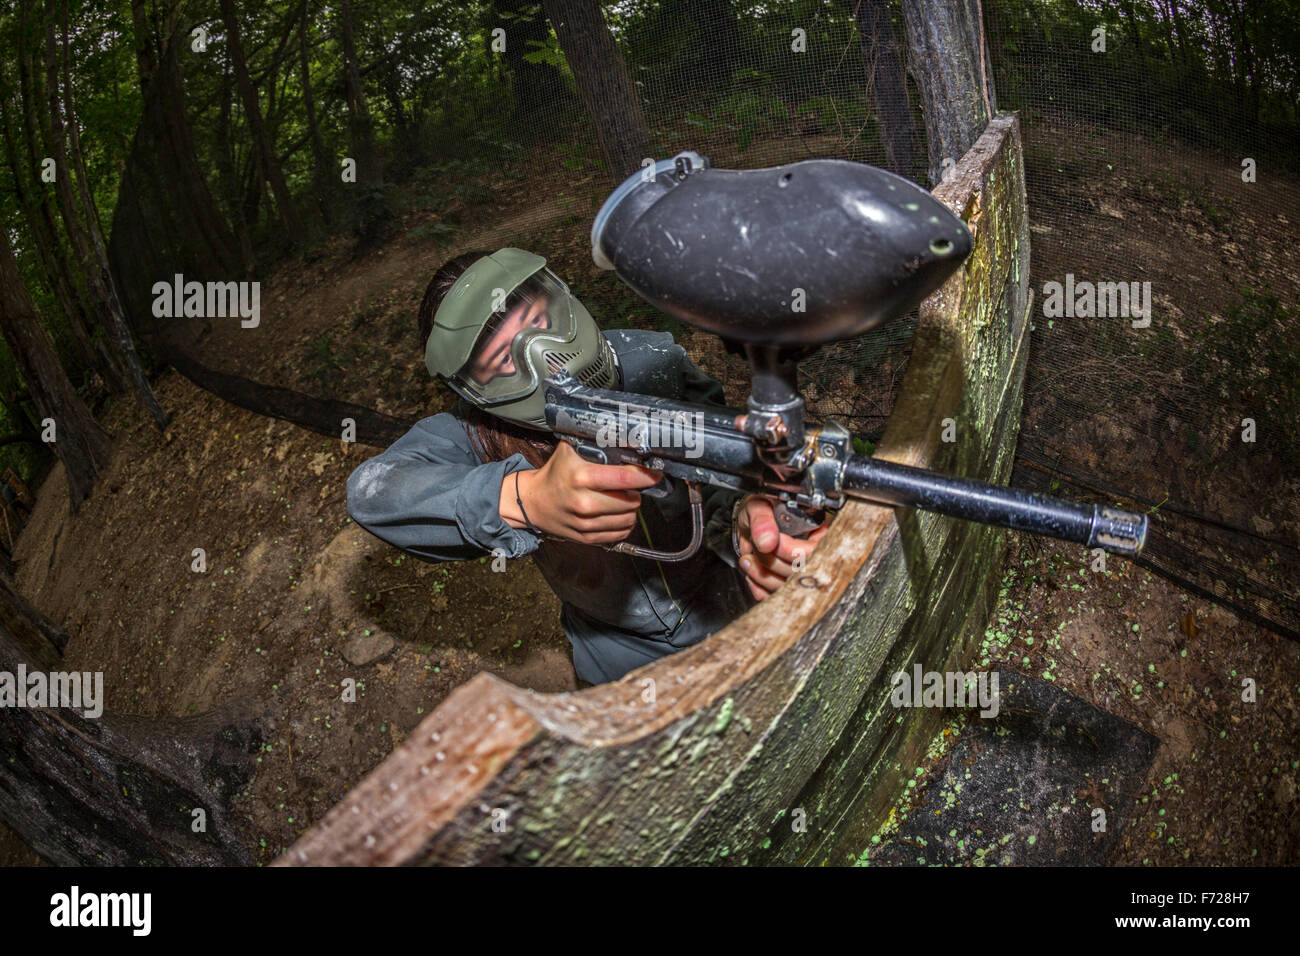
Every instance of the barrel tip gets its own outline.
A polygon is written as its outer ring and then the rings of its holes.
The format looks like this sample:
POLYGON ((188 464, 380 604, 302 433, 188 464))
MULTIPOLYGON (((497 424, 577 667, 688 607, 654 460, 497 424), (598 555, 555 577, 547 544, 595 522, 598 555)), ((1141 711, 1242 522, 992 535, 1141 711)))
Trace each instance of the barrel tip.
POLYGON ((1095 543, 1107 551, 1133 558, 1138 557, 1145 546, 1149 527, 1149 516, 1102 507, 1100 511, 1099 527, 1095 536, 1095 543))

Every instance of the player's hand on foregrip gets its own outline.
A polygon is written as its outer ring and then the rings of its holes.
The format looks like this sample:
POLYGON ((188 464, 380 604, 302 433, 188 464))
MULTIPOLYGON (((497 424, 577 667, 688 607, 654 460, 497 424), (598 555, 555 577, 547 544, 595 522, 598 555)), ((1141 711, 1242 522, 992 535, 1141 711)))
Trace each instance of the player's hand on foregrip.
POLYGON ((635 526, 640 502, 640 490, 655 485, 662 477, 660 473, 640 466, 592 464, 580 457, 567 442, 560 441, 552 455, 542 467, 506 475, 501 487, 500 514, 514 528, 531 527, 553 535, 586 544, 613 544, 626 538, 635 526), (516 495, 516 474, 518 482, 518 499, 516 495))
POLYGON ((819 527, 806 538, 797 538, 779 532, 771 501, 761 496, 751 495, 743 499, 736 516, 740 566, 746 577, 746 582, 755 599, 762 601, 779 587, 793 572, 794 563, 808 557, 826 532, 828 526, 819 527))

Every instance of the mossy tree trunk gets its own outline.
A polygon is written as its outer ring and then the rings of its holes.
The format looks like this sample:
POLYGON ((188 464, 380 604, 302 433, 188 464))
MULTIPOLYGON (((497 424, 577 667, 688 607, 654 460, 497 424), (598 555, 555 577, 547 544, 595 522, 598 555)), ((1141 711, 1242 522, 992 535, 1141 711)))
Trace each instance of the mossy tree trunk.
POLYGON ((901 0, 909 47, 909 69, 920 93, 927 134, 930 184, 941 182, 945 171, 967 152, 986 128, 996 110, 996 99, 978 0, 901 0))

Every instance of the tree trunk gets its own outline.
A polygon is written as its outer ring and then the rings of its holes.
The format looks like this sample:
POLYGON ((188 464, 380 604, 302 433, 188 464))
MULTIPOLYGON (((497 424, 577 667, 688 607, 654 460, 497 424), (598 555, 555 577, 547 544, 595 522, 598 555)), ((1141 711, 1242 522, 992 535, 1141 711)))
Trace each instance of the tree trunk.
POLYGON ((0 243, 0 330, 31 393, 42 419, 52 419, 56 428, 54 450, 64 465, 70 497, 71 512, 76 513, 92 490, 96 475, 107 466, 111 455, 110 439, 78 396, 60 364, 49 336, 39 320, 21 278, 6 235, 0 243))
POLYGON ((43 190, 36 190, 41 199, 36 200, 25 184, 26 177, 18 159, 17 148, 5 103, 0 100, 0 123, 3 127, 6 155, 13 179, 16 194, 47 281, 60 311, 68 319, 81 360, 87 367, 99 371, 111 393, 119 393, 126 390, 120 372, 109 355, 98 348, 90 333, 90 321, 81 299, 79 289, 72 280, 43 190))
POLYGON ((617 183, 641 167, 643 159, 651 157, 651 137, 638 95, 621 52, 605 21, 598 0, 543 0, 543 5, 554 27, 560 44, 592 121, 601 151, 611 176, 617 183))
MULTIPOLYGON (((93 250, 93 259, 87 261, 86 268, 91 287, 103 303, 104 327, 131 381, 137 396, 160 430, 165 429, 171 417, 161 407, 146 376, 110 270, 107 252, 99 226, 97 213, 89 188, 87 175, 81 152, 73 95, 69 62, 70 39, 67 18, 67 0, 62 1, 64 110, 73 160, 87 230, 93 250)), ((59 146, 63 145, 61 136, 59 146)))
POLYGON ((1169 0, 1178 43, 1184 76, 1189 76, 1193 68, 1193 58, 1190 53, 1187 43, 1187 26, 1182 14, 1181 4, 1180 0, 1169 0))
POLYGON ((901 0, 910 50, 909 69, 920 92, 927 131, 930 182, 933 186, 942 180, 945 159, 955 163, 967 152, 988 125, 993 111, 993 93, 978 6, 975 0, 901 0))
POLYGON ((356 154, 358 182, 378 184, 383 182, 383 174, 380 160, 375 146, 373 126, 361 79, 355 44, 353 19, 350 0, 340 0, 340 31, 344 65, 344 80, 349 119, 351 145, 356 154))
POLYGON ((237 87, 240 93, 261 173, 271 188, 283 227, 291 240, 301 236, 301 226, 294 208, 281 167, 274 153, 264 123, 257 92, 249 76, 240 36, 238 21, 232 0, 218 0, 227 33, 227 42, 237 87))
POLYGON ((737 21, 729 0, 689 0, 685 7, 697 26, 699 36, 704 45, 704 64, 705 74, 701 82, 713 89, 725 89, 729 87, 740 56, 740 39, 737 21))
POLYGON ((1130 39, 1134 46, 1138 59, 1140 76, 1145 80, 1148 75, 1148 68, 1138 18, 1132 0, 1124 0, 1122 7, 1124 18, 1127 23, 1130 39))
POLYGON ((861 55, 871 85, 870 93, 881 130, 887 169, 909 178, 919 178, 920 146, 911 112, 906 85, 906 73, 901 48, 891 21, 892 3, 888 0, 846 0, 854 9, 858 29, 861 55))
POLYGON ((1238 0, 1232 0, 1230 5, 1236 36, 1236 58, 1241 64, 1242 80, 1248 94, 1243 105, 1245 116, 1248 122, 1247 128, 1249 132, 1257 132, 1259 125, 1260 91, 1261 78, 1259 69, 1257 45, 1248 25, 1260 22, 1254 10, 1246 11, 1238 0))
MULTIPOLYGON (((228 819, 228 800, 254 775, 254 752, 264 734, 258 718, 241 714, 237 705, 191 718, 142 718, 104 713, 94 719, 84 715, 85 707, 0 707, 0 748, 8 757, 0 762, 0 818, 33 850, 53 865, 137 866, 249 865, 253 861, 228 819), (194 832, 200 818, 205 826, 194 832)), ((16 675, 20 666, 30 673, 56 670, 45 655, 32 655, 13 634, 0 615, 0 669, 16 675)), ((6 589, 0 586, 0 603, 6 599, 6 589)))
POLYGON ((158 278, 157 266, 166 264, 165 276, 179 271, 196 280, 227 279, 241 271, 238 244, 229 226, 219 212, 196 161, 185 109, 185 101, 170 20, 175 10, 167 14, 157 33, 148 16, 153 7, 144 0, 131 0, 140 89, 143 94, 143 114, 132 141, 114 209, 110 256, 128 314, 138 318, 147 329, 152 321, 150 287, 158 278))
POLYGON ((34 658, 39 662, 52 662, 62 657, 69 641, 68 634, 35 609, 17 590, 15 582, 9 573, 0 573, 0 631, 7 631, 19 644, 31 649, 34 658))
MULTIPOLYGON (((110 359, 92 345, 91 318, 94 308, 83 284, 75 279, 78 274, 67 260, 51 207, 49 192, 41 182, 36 191, 38 198, 39 226, 32 230, 39 250, 40 241, 35 234, 42 232, 48 237, 50 251, 54 257, 56 271, 69 285, 69 291, 75 298, 76 307, 65 313, 72 325, 74 339, 87 359, 89 368, 105 366, 105 380, 121 382, 120 375, 110 359)), ((28 44, 28 4, 24 2, 18 5, 18 30, 17 54, 23 131, 31 170, 42 170, 47 151, 37 146, 44 129, 37 119, 37 104, 39 100, 39 70, 33 68, 34 55, 29 59, 28 44)), ((15 183, 22 181, 15 172, 15 183)))
POLYGON ((249 223, 256 219, 256 207, 250 214, 245 192, 242 188, 237 170, 232 138, 232 77, 229 67, 229 56, 227 51, 226 68, 223 72, 220 89, 220 109, 216 132, 217 158, 221 188, 232 210, 235 230, 239 245, 241 259, 246 273, 251 273, 255 267, 255 257, 249 223))
POLYGON ((43 131, 47 155, 54 159, 55 171, 54 190, 63 224, 74 255, 79 265, 94 308, 102 326, 107 328, 105 296, 96 284, 96 270, 92 264, 93 253, 77 212, 77 204, 73 193, 72 170, 68 161, 62 105, 59 93, 58 57, 53 0, 47 0, 44 25, 45 87, 46 114, 43 131))
POLYGON ((520 133, 535 136, 544 135, 543 126, 537 118, 555 114, 576 103, 560 72, 553 64, 545 62, 530 62, 524 57, 538 49, 533 43, 545 45, 549 38, 550 28, 545 12, 532 0, 494 0, 485 25, 489 31, 499 26, 506 32, 504 57, 513 77, 514 104, 513 117, 520 133))
POLYGON ((310 49, 308 41, 308 2, 301 5, 298 27, 300 60, 300 82, 314 165, 313 190, 323 222, 328 226, 333 220, 333 209, 327 197, 330 192, 331 170, 319 129, 310 74, 310 49))

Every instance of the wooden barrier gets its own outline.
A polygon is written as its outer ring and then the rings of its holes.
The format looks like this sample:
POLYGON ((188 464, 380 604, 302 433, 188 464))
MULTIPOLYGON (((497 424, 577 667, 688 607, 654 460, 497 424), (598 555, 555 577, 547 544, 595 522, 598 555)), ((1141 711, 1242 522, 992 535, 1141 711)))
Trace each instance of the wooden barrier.
MULTIPOLYGON (((800 575, 731 625, 700 644, 609 683, 573 693, 542 695, 482 673, 452 693, 390 756, 282 856, 275 865, 845 863, 878 825, 944 716, 938 709, 895 710, 890 703, 890 675, 919 661, 928 671, 960 666, 986 622, 1001 569, 1003 533, 994 529, 928 514, 849 502, 800 575)), ((923 305, 909 366, 878 457, 998 482, 1008 478, 1017 433, 1027 345, 1029 239, 1019 124, 1012 114, 996 117, 935 194, 969 224, 976 244, 964 268, 923 305), (955 422, 956 442, 940 441, 945 418, 955 422)))

